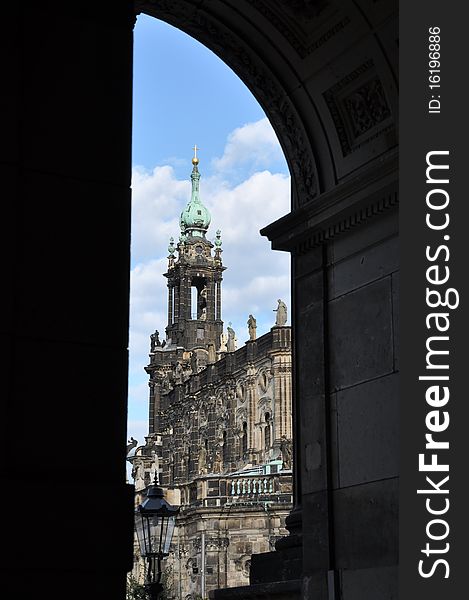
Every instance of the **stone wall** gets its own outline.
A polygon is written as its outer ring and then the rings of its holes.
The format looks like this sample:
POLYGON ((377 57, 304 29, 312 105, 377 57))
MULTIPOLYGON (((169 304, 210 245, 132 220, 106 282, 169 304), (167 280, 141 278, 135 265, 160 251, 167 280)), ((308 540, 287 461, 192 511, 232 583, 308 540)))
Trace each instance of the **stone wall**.
POLYGON ((202 585, 208 597, 208 591, 219 588, 229 588, 249 584, 251 554, 265 552, 272 549, 276 540, 287 533, 284 525, 285 519, 291 507, 291 503, 257 503, 247 501, 243 503, 226 505, 217 509, 191 509, 183 510, 173 539, 172 552, 166 563, 172 573, 172 598, 191 600, 202 594, 202 585), (203 554, 202 543, 205 549, 203 554))

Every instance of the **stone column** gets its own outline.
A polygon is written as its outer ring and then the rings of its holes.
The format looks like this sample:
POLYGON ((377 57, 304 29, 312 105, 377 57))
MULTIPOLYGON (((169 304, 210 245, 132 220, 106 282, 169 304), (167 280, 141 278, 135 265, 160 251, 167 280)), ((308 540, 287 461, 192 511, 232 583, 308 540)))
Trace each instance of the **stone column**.
POLYGON ((221 320, 221 284, 222 284, 221 280, 220 280, 216 282, 216 318, 217 320, 221 320))
POLYGON ((197 314, 197 306, 192 307, 192 295, 191 276, 185 278, 184 282, 185 288, 185 293, 186 309, 185 313, 188 320, 192 319, 192 313, 197 314))
POLYGON ((151 382, 149 382, 150 389, 149 404, 149 434, 156 433, 158 432, 159 423, 158 422, 158 416, 160 412, 161 408, 161 377, 158 373, 151 382))
POLYGON ((188 281, 186 276, 181 276, 180 282, 179 299, 179 319, 190 319, 190 313, 191 309, 190 302, 191 299, 190 294, 190 285, 188 285, 188 281))
POLYGON ((168 288, 168 328, 172 325, 174 321, 173 304, 174 290, 173 285, 169 285, 168 288))
MULTIPOLYGON (((292 349, 292 429, 293 489, 293 508, 286 520, 286 527, 290 533, 289 537, 278 540, 276 544, 276 549, 296 547, 301 555, 302 551, 302 503, 301 466, 302 462, 301 441, 301 407, 298 399, 301 389, 298 365, 298 356, 302 355, 301 348, 298 353, 299 340, 301 340, 301 329, 298 325, 298 316, 301 312, 301 305, 299 306, 295 275, 296 271, 296 261, 292 256, 291 265, 292 288, 291 295, 292 349)), ((306 326, 304 329, 306 334, 306 326)))
POLYGON ((177 284, 174 288, 174 309, 173 322, 175 323, 179 321, 180 313, 180 293, 181 279, 178 286, 177 284))
POLYGON ((206 319, 211 321, 216 318, 215 307, 216 283, 212 280, 207 281, 207 296, 206 300, 207 302, 206 311, 207 315, 206 319))
POLYGON ((274 397, 275 433, 275 438, 274 442, 279 446, 283 435, 291 440, 292 434, 291 409, 291 356, 280 355, 273 357, 272 367, 274 380, 273 391, 274 389, 274 397))
POLYGON ((248 366, 248 376, 246 379, 246 402, 248 414, 247 416, 248 428, 248 455, 251 460, 257 460, 258 454, 256 440, 256 427, 257 409, 256 402, 257 398, 255 382, 255 376, 253 375, 254 369, 252 366, 248 366))
POLYGON ((149 434, 153 434, 155 431, 155 382, 150 380, 148 384, 149 386, 149 434))
MULTIPOLYGON (((307 561, 310 568, 328 570, 331 564, 330 551, 330 527, 332 520, 330 512, 332 507, 328 459, 328 420, 329 416, 326 383, 325 345, 326 339, 325 302, 326 297, 324 247, 318 247, 306 253, 293 256, 293 341, 294 355, 293 392, 295 400, 293 412, 294 468, 294 507, 288 521, 288 529, 303 538, 303 547, 310 549, 303 555, 303 564, 307 561)), ((324 579, 319 585, 325 585, 324 579)))

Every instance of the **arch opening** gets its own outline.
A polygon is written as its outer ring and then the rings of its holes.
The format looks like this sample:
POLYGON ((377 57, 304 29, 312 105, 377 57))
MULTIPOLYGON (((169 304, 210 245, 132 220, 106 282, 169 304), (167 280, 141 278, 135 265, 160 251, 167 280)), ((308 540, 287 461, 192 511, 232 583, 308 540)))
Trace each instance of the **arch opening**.
MULTIPOLYGON (((151 381, 159 381, 149 399, 153 428, 134 459, 149 454, 148 448, 155 443, 160 481, 166 491, 187 506, 224 507, 226 503, 244 504, 247 498, 265 515, 261 498, 267 493, 269 501, 280 502, 279 486, 273 478, 276 472, 284 491, 278 510, 284 521, 268 517, 268 523, 258 531, 260 536, 288 534, 283 524, 292 504, 290 467, 285 464, 282 472, 281 439, 274 439, 271 422, 291 420, 291 345, 290 326, 284 321, 276 323, 276 304, 279 297, 290 303, 290 266, 287 255, 276 257, 258 230, 289 211, 291 182, 289 171, 277 137, 263 111, 242 83, 232 73, 228 94, 231 103, 219 116, 219 125, 212 125, 213 112, 203 108, 205 96, 201 93, 196 121, 205 123, 201 130, 208 140, 200 147, 193 145, 191 187, 186 184, 188 172, 182 172, 190 155, 179 161, 134 167, 133 187, 135 208, 132 238, 137 251, 132 252, 137 265, 139 232, 150 230, 152 202, 145 202, 144 191, 158 195, 158 186, 164 186, 164 199, 171 198, 173 212, 165 218, 174 225, 177 218, 181 232, 178 242, 174 230, 170 231, 166 272, 158 265, 161 281, 167 280, 168 292, 159 296, 168 299, 166 332, 160 345, 155 345, 145 370, 151 381), (264 424, 258 424, 258 400, 267 393, 272 395, 277 387, 277 413, 269 412, 264 424), (239 103, 251 104, 247 116, 230 108, 239 103), (254 370, 255 376, 249 384, 245 378, 247 368, 254 370), (220 399, 211 405, 210 396, 218 390, 220 399), (189 407, 203 405, 204 409, 192 413, 189 407), (236 395, 230 392, 231 379, 235 381, 236 395), (276 373, 281 364, 274 356, 282 357, 282 372, 276 373), (245 478, 251 468, 256 476, 245 478), (235 86, 241 90, 236 97, 235 86)), ((210 589, 233 586, 240 574, 234 566, 237 558, 234 541, 227 543, 219 559, 230 565, 221 581, 207 575, 206 586, 210 589)), ((192 114, 188 120, 178 114, 171 139, 179 137, 186 145, 188 136, 199 130, 192 114)), ((186 543, 191 531, 181 519, 176 531, 177 544, 186 543)), ((160 209, 151 229, 155 239, 160 230, 169 234, 160 209)), ((210 95, 219 86, 216 78, 199 84, 199 89, 208 86, 210 95)), ((181 592, 190 590, 194 583, 182 575, 181 592)), ((139 262, 131 296, 138 287, 142 266, 139 262)), ((189 55, 196 65, 203 60, 193 47, 189 55)), ((143 143, 137 122, 135 147, 143 143)), ((210 53, 219 75, 222 62, 210 53)), ((249 516, 246 512, 241 529, 249 528, 249 516)), ((140 47, 137 21, 135 38, 137 53, 140 47)), ((141 127, 145 136, 151 135, 151 125, 141 127)), ((136 120, 141 103, 137 94, 135 113, 136 120)), ((139 314, 135 312, 133 326, 138 326, 139 314)), ((149 327, 147 314, 141 327, 149 327)), ((143 85, 137 77, 135 88, 143 85)), ((144 156, 136 150, 135 157, 144 156)))

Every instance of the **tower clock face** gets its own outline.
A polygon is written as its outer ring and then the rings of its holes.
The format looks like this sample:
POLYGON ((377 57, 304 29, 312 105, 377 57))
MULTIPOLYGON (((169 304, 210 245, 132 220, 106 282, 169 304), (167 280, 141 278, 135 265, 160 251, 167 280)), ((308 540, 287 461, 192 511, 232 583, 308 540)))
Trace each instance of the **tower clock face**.
POLYGON ((203 251, 203 247, 201 245, 197 245, 195 248, 196 253, 200 255, 203 251))

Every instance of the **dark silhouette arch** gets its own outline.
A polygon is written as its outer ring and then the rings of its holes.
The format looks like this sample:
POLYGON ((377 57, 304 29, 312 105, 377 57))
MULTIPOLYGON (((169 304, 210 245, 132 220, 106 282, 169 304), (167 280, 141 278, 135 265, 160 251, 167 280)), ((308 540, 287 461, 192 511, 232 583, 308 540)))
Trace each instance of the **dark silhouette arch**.
MULTIPOLYGON (((6 260, 1 319, 4 444, 10 451, 0 470, 3 488, 14 491, 16 507, 4 499, 4 594, 28 597, 46 588, 49 598, 115 598, 125 598, 125 576, 132 563, 133 489, 125 483, 126 418, 130 220, 132 30, 136 11, 143 11, 181 28, 217 53, 241 78, 260 103, 276 131, 292 175, 292 212, 263 230, 274 248, 292 253, 292 328, 294 344, 294 457, 295 507, 287 524, 291 535, 278 543, 275 552, 252 556, 250 581, 260 595, 274 586, 292 597, 377 599, 379 593, 395 594, 397 577, 397 416, 398 346, 396 342, 398 297, 397 208, 397 3, 393 1, 263 0, 155 0, 147 3, 110 0, 84 5, 50 1, 7 6, 4 11, 9 27, 4 33, 4 101, 1 164, 5 189, 3 251, 6 260), (35 520, 11 519, 12 510, 18 515, 30 514, 33 498, 35 520)), ((230 597, 227 589, 215 597, 230 597)))

